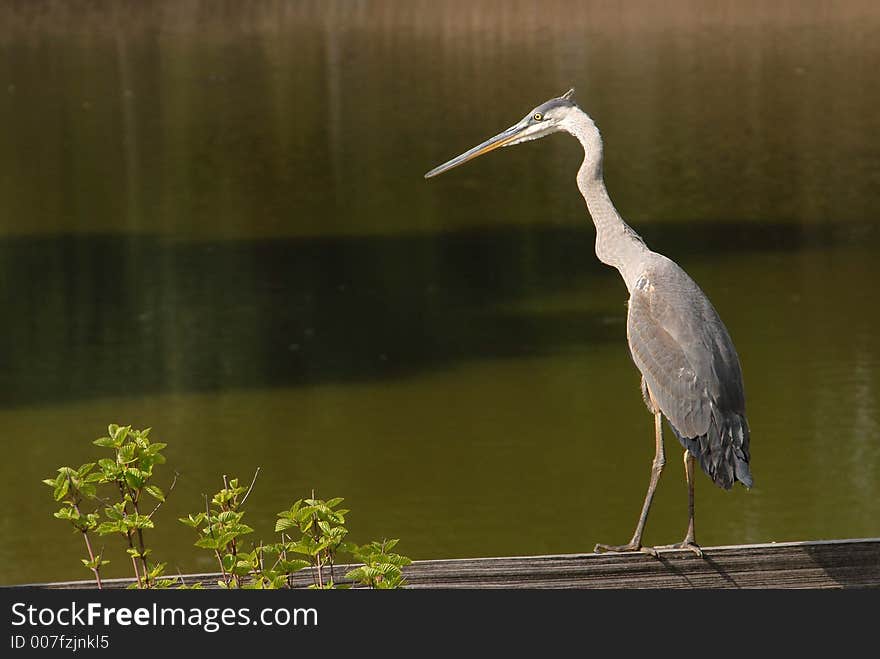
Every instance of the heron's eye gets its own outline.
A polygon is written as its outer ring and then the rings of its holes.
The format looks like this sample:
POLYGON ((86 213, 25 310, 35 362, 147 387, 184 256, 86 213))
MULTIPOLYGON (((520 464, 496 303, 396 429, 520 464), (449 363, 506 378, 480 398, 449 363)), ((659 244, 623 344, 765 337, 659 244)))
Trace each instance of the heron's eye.
POLYGON ((540 121, 543 119, 543 115, 540 113, 536 113, 533 115, 533 119, 536 121, 540 121))

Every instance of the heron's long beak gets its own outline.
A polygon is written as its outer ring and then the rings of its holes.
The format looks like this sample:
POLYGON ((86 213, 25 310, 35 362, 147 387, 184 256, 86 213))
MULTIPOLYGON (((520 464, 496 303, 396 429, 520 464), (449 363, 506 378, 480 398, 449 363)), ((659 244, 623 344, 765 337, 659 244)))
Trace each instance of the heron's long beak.
POLYGON ((528 126, 520 122, 462 154, 435 168, 424 175, 426 179, 436 176, 477 157, 510 143, 528 126))

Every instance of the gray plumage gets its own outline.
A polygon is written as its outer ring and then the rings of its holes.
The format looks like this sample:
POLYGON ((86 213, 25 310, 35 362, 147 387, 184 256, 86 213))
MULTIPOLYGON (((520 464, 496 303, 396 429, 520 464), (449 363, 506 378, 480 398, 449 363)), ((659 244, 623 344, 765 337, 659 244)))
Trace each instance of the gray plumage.
MULTIPOLYGON (((719 486, 729 490, 737 479, 749 488, 754 483, 749 468, 749 430, 745 415, 745 396, 740 362, 729 333, 706 295, 686 272, 672 260, 649 249, 639 235, 623 221, 608 197, 602 174, 603 147, 600 133, 591 119, 573 104, 567 115, 566 129, 581 141, 586 154, 576 179, 597 230, 596 252, 599 259, 619 270, 629 291, 627 337, 631 355, 657 405, 683 446, 696 458, 704 472, 719 486)), ((649 408, 653 412, 650 397, 645 398, 649 408)))
POLYGON ((740 362, 726 328, 709 300, 692 279, 676 264, 662 255, 647 251, 639 267, 641 272, 632 290, 628 306, 627 335, 631 355, 655 401, 681 443, 698 461, 704 472, 719 486, 729 490, 737 479, 749 488, 754 484, 749 468, 749 430, 745 415, 745 403, 740 362))
POLYGON ((428 179, 495 149, 529 141, 564 130, 578 139, 585 152, 576 180, 596 229, 596 254, 600 261, 619 270, 628 291, 627 338, 632 359, 642 375, 642 388, 645 402, 655 418, 656 449, 648 491, 633 538, 626 546, 597 545, 597 551, 628 551, 642 548, 641 539, 651 502, 665 462, 660 415, 665 416, 685 450, 685 466, 689 497, 689 525, 684 541, 666 548, 686 548, 702 554, 694 538, 693 461, 697 461, 704 472, 719 486, 729 490, 737 480, 751 488, 753 481, 749 465, 749 428, 745 414, 745 398, 740 360, 727 330, 710 301, 696 283, 675 262, 649 249, 639 235, 622 219, 608 196, 602 173, 603 147, 601 136, 592 119, 575 104, 572 91, 541 104, 513 126, 424 175, 428 179))

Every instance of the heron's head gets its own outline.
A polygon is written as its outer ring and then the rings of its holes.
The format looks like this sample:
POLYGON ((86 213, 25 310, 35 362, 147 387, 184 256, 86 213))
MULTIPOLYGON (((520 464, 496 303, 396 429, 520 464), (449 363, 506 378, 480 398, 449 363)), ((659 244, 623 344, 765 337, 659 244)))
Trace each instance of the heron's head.
POLYGON ((513 145, 541 138, 564 129, 566 121, 577 108, 573 98, 575 90, 571 89, 560 97, 551 99, 533 109, 521 120, 506 130, 426 173, 424 178, 430 178, 500 147, 513 145))

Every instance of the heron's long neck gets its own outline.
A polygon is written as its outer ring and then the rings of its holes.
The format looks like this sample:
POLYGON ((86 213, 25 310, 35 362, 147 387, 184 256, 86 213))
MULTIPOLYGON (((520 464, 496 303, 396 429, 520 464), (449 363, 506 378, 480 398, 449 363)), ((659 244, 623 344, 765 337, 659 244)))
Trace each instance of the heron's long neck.
POLYGON ((649 251, 643 241, 634 230, 625 223, 611 201, 604 183, 602 168, 603 150, 601 136, 593 121, 582 111, 578 111, 574 118, 565 129, 580 141, 585 151, 585 156, 577 176, 578 187, 585 200, 596 229, 596 254, 599 260, 618 269, 630 291, 639 273, 638 266, 649 251))

